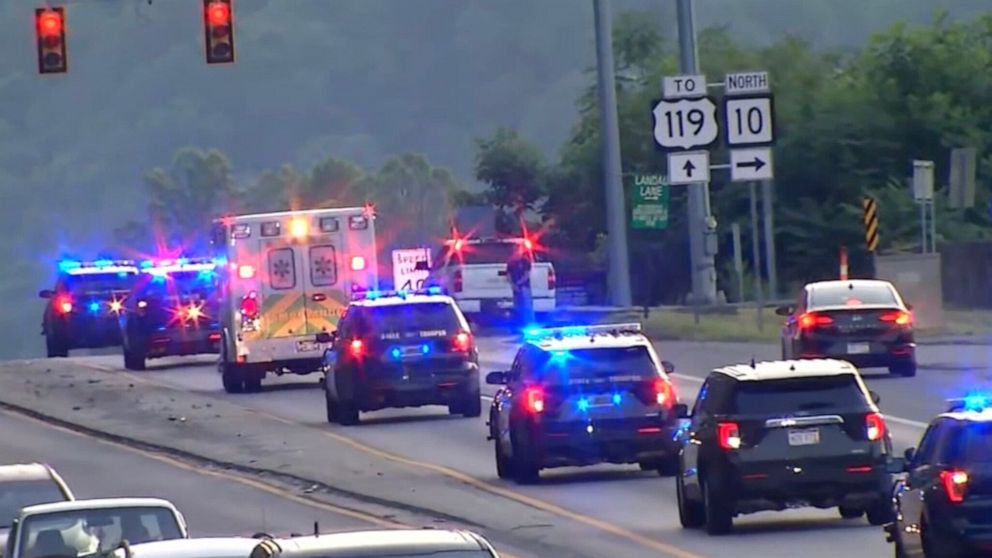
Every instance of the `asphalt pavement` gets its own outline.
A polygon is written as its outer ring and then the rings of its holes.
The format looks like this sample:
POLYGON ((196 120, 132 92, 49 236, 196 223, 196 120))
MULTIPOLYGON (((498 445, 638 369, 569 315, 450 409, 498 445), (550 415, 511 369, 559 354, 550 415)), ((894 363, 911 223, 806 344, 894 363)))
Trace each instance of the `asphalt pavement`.
POLYGON ((227 477, 162 456, 134 450, 121 445, 100 440, 32 419, 6 412, 0 412, 0 463, 42 462, 50 464, 60 473, 78 498, 129 497, 156 497, 171 500, 187 518, 192 536, 235 535, 249 536, 260 531, 276 534, 311 533, 316 520, 322 531, 373 528, 371 523, 294 501, 285 495, 254 487, 232 476, 227 477))
MULTIPOLYGON (((717 557, 732 551, 737 556, 793 557, 798 549, 811 558, 841 555, 879 556, 892 554, 880 529, 868 526, 864 520, 842 520, 835 510, 797 510, 744 516, 735 521, 735 533, 729 537, 711 538, 697 531, 684 531, 678 524, 673 481, 629 467, 607 466, 542 471, 542 484, 523 488, 496 478, 491 443, 486 441, 485 415, 477 419, 450 417, 442 407, 389 410, 364 414, 358 427, 344 427, 326 424, 318 376, 269 378, 262 393, 238 395, 224 394, 211 357, 153 361, 142 379, 217 398, 304 425, 325 429, 350 438, 371 451, 387 451, 415 462, 440 465, 462 472, 484 483, 507 488, 528 497, 684 551, 686 556, 717 557)), ((981 346, 930 345, 919 348, 920 371, 916 378, 891 378, 883 371, 866 370, 864 374, 871 389, 881 395, 881 405, 898 448, 915 445, 927 420, 943 409, 945 399, 989 384, 990 348, 981 346)), ((676 383, 682 401, 691 403, 703 377, 713 368, 726 364, 778 358, 778 347, 748 344, 669 342, 658 344, 662 357, 677 364, 676 383)), ((509 337, 479 338, 484 371, 507 368, 518 343, 509 337)), ((79 362, 120 369, 119 356, 89 357, 79 362)), ((495 386, 483 386, 485 404, 495 391, 495 386)))

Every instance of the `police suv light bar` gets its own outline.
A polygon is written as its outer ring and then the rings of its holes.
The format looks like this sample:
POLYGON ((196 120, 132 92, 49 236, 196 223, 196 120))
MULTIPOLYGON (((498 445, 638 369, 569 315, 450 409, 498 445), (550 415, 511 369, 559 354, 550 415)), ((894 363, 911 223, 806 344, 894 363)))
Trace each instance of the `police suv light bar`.
POLYGON ((442 295, 446 294, 445 290, 439 286, 432 286, 425 289, 415 290, 402 290, 398 291, 392 290, 371 290, 357 291, 352 293, 352 301, 363 300, 375 300, 381 298, 396 298, 394 297, 404 298, 415 295, 442 295))
POLYGON ((156 275, 160 275, 174 272, 193 271, 211 271, 215 269, 219 266, 225 265, 223 259, 217 258, 202 257, 198 258, 187 258, 183 257, 175 260, 143 261, 140 266, 143 271, 156 275))
POLYGON ((548 338, 560 338, 568 336, 592 336, 598 334, 610 334, 615 335, 623 333, 638 333, 642 331, 642 327, 640 323, 619 323, 617 324, 605 324, 581 326, 570 326, 551 328, 543 328, 535 327, 526 329, 524 333, 525 338, 533 340, 548 338))
POLYGON ((988 410, 992 404, 992 398, 986 395, 975 394, 977 395, 969 395, 963 398, 956 398, 945 400, 948 404, 948 412, 974 411, 975 412, 988 410))
POLYGON ((102 259, 93 261, 63 260, 59 262, 59 270, 70 275, 100 274, 109 273, 137 273, 138 269, 133 260, 118 260, 102 259))

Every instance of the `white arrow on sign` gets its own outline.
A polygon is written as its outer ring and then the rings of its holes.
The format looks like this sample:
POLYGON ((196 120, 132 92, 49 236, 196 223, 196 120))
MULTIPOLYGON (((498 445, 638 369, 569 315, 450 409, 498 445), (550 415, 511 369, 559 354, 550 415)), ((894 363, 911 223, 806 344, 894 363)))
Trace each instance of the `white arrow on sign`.
POLYGON ((669 149, 690 149, 696 147, 707 147, 713 144, 718 136, 719 128, 716 103, 711 98, 703 97, 694 99, 683 99, 675 101, 662 100, 653 109, 655 141, 661 146, 669 149))
POLYGON ((708 151, 695 151, 693 152, 674 152, 668 154, 668 171, 670 184, 688 184, 710 182, 710 164, 708 151))
POLYGON ((773 178, 773 162, 771 148, 734 149, 730 151, 731 181, 752 181, 769 180, 773 178))

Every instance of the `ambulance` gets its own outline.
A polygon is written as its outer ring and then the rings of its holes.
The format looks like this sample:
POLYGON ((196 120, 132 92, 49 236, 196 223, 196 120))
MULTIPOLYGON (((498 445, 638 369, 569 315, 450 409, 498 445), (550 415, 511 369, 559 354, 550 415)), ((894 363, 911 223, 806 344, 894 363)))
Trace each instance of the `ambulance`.
POLYGON ((323 353, 328 346, 316 341, 316 333, 336 331, 337 323, 354 293, 378 288, 378 276, 373 207, 357 207, 283 212, 225 217, 214 222, 212 238, 216 256, 225 260, 222 282, 221 325, 222 341, 219 368, 225 390, 230 393, 258 391, 266 374, 309 374, 320 370, 323 353))

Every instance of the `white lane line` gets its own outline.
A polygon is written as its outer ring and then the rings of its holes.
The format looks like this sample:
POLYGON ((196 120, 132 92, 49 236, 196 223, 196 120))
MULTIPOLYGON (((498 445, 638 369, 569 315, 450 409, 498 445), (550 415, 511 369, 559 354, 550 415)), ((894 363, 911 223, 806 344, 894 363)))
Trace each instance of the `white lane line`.
MULTIPOLYGON (((928 427, 928 423, 900 417, 889 415, 885 415, 886 420, 902 425, 920 429, 925 429, 928 427)), ((698 377, 677 373, 673 373, 672 376, 682 380, 699 384, 702 384, 704 380, 698 377)))

